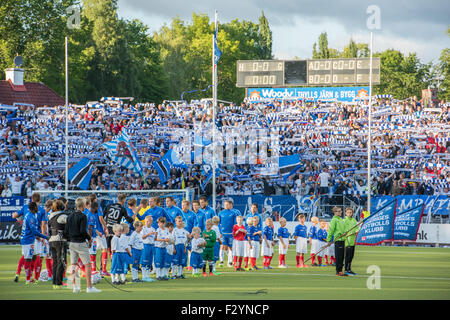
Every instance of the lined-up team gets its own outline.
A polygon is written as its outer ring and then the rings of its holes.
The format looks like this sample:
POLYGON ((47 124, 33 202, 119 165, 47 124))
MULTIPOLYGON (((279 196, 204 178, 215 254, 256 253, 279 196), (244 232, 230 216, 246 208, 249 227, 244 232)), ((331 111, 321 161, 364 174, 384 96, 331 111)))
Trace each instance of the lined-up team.
MULTIPOLYGON (((275 236, 273 220, 268 217, 264 222, 258 212, 258 204, 252 204, 250 212, 243 216, 230 199, 224 202, 224 209, 217 214, 209 205, 206 196, 194 201, 183 200, 179 209, 173 197, 167 197, 163 208, 159 197, 143 198, 137 206, 137 199, 119 193, 117 203, 109 204, 103 211, 94 193, 77 199, 75 211, 84 213, 86 234, 82 236, 89 247, 89 255, 80 255, 77 261, 71 258, 71 274, 80 267, 83 275, 100 272, 103 277, 111 276, 113 284, 125 284, 126 274, 131 271, 132 282, 151 282, 156 281, 149 275, 156 274, 156 280, 184 279, 183 269, 188 268, 195 277, 217 275, 216 264, 223 265, 226 253, 229 266, 238 271, 259 269, 256 262, 260 254, 263 258, 263 269, 271 269, 275 236), (101 252, 101 266, 97 272, 97 252, 101 252), (111 267, 108 273, 108 255, 111 260, 111 267), (137 276, 142 272, 142 280, 137 276)), ((21 238, 22 252, 15 279, 17 283, 22 267, 25 267, 26 283, 32 283, 32 273, 35 273, 35 284, 39 278, 43 256, 46 260, 48 275, 52 280, 55 289, 64 286, 66 265, 68 233, 65 223, 72 211, 67 209, 67 199, 48 200, 43 208, 39 206, 40 196, 36 193, 32 195, 30 204, 25 206, 12 216, 23 221, 21 238)), ((311 218, 312 226, 308 229, 305 224, 305 216, 300 214, 294 233, 297 267, 307 267, 305 260, 309 238, 311 266, 336 265, 336 275, 352 275, 351 263, 354 253, 354 234, 350 238, 343 232, 356 225, 352 208, 345 209, 346 219, 336 220, 341 214, 341 209, 335 207, 335 216, 330 224, 315 217, 311 218), (342 272, 344 257, 341 247, 341 241, 345 246, 345 273, 342 272), (337 248, 331 243, 336 240, 337 248)), ((289 246, 289 234, 285 218, 281 218, 278 232, 279 268, 286 268, 286 257, 289 246)))

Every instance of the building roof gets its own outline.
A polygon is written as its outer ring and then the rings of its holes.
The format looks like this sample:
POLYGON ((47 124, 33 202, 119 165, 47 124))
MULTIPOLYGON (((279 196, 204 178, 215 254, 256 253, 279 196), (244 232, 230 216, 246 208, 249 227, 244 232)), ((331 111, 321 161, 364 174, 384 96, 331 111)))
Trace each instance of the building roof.
POLYGON ((27 103, 35 105, 37 108, 45 105, 52 106, 65 105, 65 100, 54 91, 43 83, 35 82, 24 82, 24 85, 13 85, 10 81, 2 80, 0 83, 0 103, 10 105, 14 103, 27 103))

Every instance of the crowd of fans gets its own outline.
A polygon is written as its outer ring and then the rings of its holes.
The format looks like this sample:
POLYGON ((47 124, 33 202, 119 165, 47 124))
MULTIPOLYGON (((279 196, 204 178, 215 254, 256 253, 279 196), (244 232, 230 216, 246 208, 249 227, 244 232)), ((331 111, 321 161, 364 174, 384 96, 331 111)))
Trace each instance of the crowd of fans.
MULTIPOLYGON (((216 126, 221 133, 231 128, 243 133, 254 128, 264 128, 278 133, 280 156, 300 153, 301 165, 288 177, 264 173, 264 163, 252 164, 223 164, 217 178, 217 195, 301 195, 324 194, 363 198, 367 195, 367 158, 368 109, 364 102, 344 103, 333 101, 274 100, 270 101, 245 101, 240 106, 219 104, 216 114, 216 126)), ((181 186, 195 188, 208 195, 212 193, 212 184, 203 185, 205 177, 201 164, 189 164, 184 167, 172 167, 168 181, 162 185, 152 162, 157 160, 171 148, 179 151, 188 134, 196 128, 211 129, 212 109, 208 108, 209 102, 195 101, 188 103, 166 101, 161 104, 132 104, 119 99, 119 103, 97 103, 71 107, 69 114, 69 166, 86 156, 94 162, 94 168, 89 189, 101 190, 177 189, 181 186), (115 166, 101 145, 116 138, 127 127, 143 168, 143 175, 115 166)), ((373 176, 372 195, 428 194, 449 194, 450 179, 449 130, 450 105, 442 101, 426 108, 415 97, 401 101, 390 99, 377 99, 373 110, 371 159, 373 176)), ((19 106, 0 109, 0 193, 2 197, 15 195, 30 196, 33 190, 63 190, 65 170, 65 109, 61 107, 45 107, 19 106)), ((245 154, 251 153, 251 141, 243 141, 245 154)))

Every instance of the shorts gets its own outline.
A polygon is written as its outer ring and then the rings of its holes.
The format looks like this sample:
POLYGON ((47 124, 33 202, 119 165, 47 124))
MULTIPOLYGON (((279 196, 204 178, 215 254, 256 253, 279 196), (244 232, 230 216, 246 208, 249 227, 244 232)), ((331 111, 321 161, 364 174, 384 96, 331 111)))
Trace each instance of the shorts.
POLYGON ((190 261, 190 266, 193 268, 200 269, 198 268, 203 268, 203 258, 201 253, 193 252, 191 252, 190 261))
POLYGON ((166 250, 164 261, 164 268, 170 268, 172 265, 173 258, 173 254, 171 254, 167 251, 167 247, 166 250))
POLYGON ((263 240, 261 250, 261 255, 264 256, 273 256, 273 244, 272 240, 267 240, 268 244, 269 242, 270 247, 269 248, 266 244, 266 241, 263 240))
POLYGON ((121 258, 123 265, 123 273, 126 274, 127 274, 128 270, 128 267, 130 263, 130 258, 131 258, 128 252, 121 252, 119 253, 122 257, 121 258))
POLYGON ((41 248, 42 246, 41 254, 40 252, 41 257, 45 257, 50 254, 49 245, 48 240, 43 240, 43 242, 41 242, 41 248))
POLYGON ((154 263, 156 268, 165 268, 165 262, 167 251, 165 247, 155 247, 154 250, 154 263))
POLYGON ((250 243, 248 241, 244 241, 244 254, 243 256, 247 258, 248 257, 250 257, 250 243))
POLYGON ((233 247, 233 239, 234 241, 232 234, 223 234, 223 243, 221 243, 225 246, 227 246, 231 248, 233 247))
MULTIPOLYGON (((188 255, 184 253, 185 248, 184 244, 177 244, 176 246, 175 244, 175 249, 176 253, 173 256, 172 264, 177 265, 183 266, 186 262, 187 256, 188 255)), ((187 253, 187 249, 186 252, 187 253)))
POLYGON ((214 261, 214 248, 204 248, 202 255, 203 261, 214 261))
POLYGON ((258 258, 259 256, 260 246, 260 242, 258 241, 251 241, 252 245, 252 249, 250 251, 250 257, 253 258, 258 258))
POLYGON ((215 262, 219 260, 220 256, 220 243, 218 242, 217 241, 214 247, 214 260, 215 262))
POLYGON ((101 250, 106 249, 108 248, 106 239, 105 235, 101 235, 103 236, 97 236, 96 238, 96 242, 97 250, 101 250))
POLYGON ((311 246, 310 253, 312 254, 316 254, 319 249, 319 241, 316 239, 312 239, 311 242, 311 246))
POLYGON ((233 252, 233 256, 242 257, 244 256, 244 245, 245 241, 235 240, 233 242, 233 249, 232 247, 233 252))
POLYGON ((123 274, 124 272, 123 267, 124 265, 122 259, 122 254, 119 252, 114 252, 112 257, 111 266, 111 274, 123 274))
POLYGON ((331 257, 332 255, 334 258, 335 252, 335 246, 336 245, 332 244, 326 249, 325 250, 326 253, 325 254, 331 257))
POLYGON ((35 250, 34 252, 35 245, 33 244, 29 244, 25 245, 22 245, 22 254, 24 257, 24 259, 28 259, 26 260, 32 259, 33 255, 35 255, 35 250))
POLYGON ((97 251, 97 237, 95 237, 92 242, 91 245, 91 247, 89 249, 89 254, 92 255, 96 255, 97 251))
POLYGON ((131 263, 134 269, 137 269, 140 263, 142 254, 143 253, 143 249, 138 249, 132 248, 132 263, 131 263))
POLYGON ((78 263, 78 259, 82 259, 81 260, 84 265, 90 265, 90 259, 89 250, 87 242, 80 242, 82 243, 74 242, 69 242, 70 258, 71 265, 75 265, 78 263))
POLYGON ((285 254, 283 255, 287 254, 289 245, 289 239, 287 238, 280 238, 279 241, 279 254, 285 254), (282 241, 286 246, 286 248, 283 248, 281 242, 282 241))
MULTIPOLYGON (((320 251, 327 243, 323 241, 318 240, 318 251, 320 251)), ((317 254, 317 256, 322 257, 324 257, 325 253, 325 251, 328 249, 325 249, 323 250, 317 254)))
POLYGON ((41 255, 43 251, 43 243, 40 241, 36 239, 34 243, 34 255, 41 255))
POLYGON ((296 253, 302 254, 306 254, 307 252, 307 238, 299 237, 297 237, 296 244, 296 253))
POLYGON ((144 244, 144 248, 142 253, 141 256, 141 262, 140 260, 141 265, 146 267, 150 267, 153 265, 154 255, 154 249, 155 249, 153 244, 144 244))

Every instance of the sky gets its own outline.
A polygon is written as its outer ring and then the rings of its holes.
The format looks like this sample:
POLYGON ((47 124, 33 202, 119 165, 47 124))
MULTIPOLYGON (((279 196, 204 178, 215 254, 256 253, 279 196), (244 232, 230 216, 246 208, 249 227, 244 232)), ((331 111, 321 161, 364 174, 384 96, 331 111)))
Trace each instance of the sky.
POLYGON ((341 50, 347 45, 351 38, 357 42, 369 43, 371 30, 373 34, 374 52, 389 49, 396 49, 405 54, 416 52, 422 63, 437 62, 442 50, 450 47, 450 37, 445 33, 450 25, 450 1, 446 0, 345 0, 326 1, 322 0, 307 1, 303 0, 196 0, 192 1, 180 0, 119 0, 118 16, 127 19, 139 19, 149 27, 150 33, 156 32, 165 24, 170 25, 172 18, 178 16, 185 21, 192 21, 192 12, 206 14, 214 20, 214 10, 218 10, 219 22, 225 23, 235 19, 257 22, 263 10, 272 31, 273 44, 272 51, 275 59, 310 59, 312 55, 312 47, 322 32, 327 32, 329 47, 341 50), (369 30, 368 25, 377 28, 369 30), (375 6, 375 10, 368 10, 375 6))

